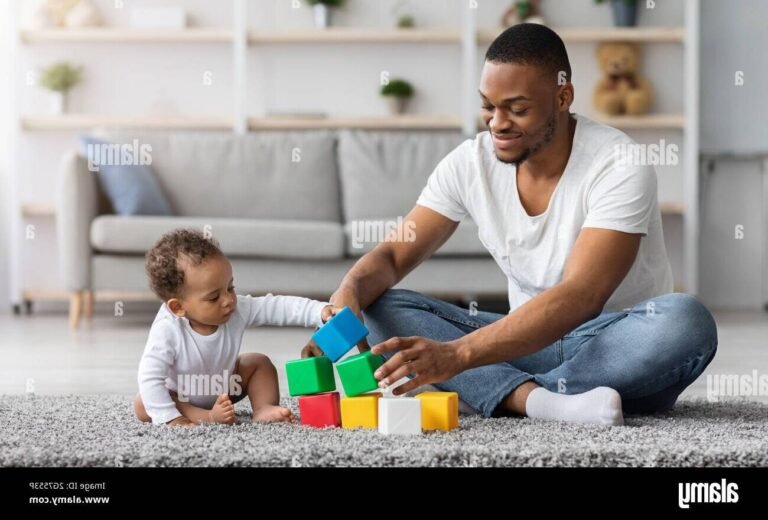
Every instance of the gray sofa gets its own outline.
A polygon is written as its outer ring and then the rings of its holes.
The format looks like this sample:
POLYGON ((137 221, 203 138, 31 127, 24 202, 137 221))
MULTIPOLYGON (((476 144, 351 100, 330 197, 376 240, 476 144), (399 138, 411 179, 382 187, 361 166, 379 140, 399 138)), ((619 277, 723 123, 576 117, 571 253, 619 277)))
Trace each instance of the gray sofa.
MULTIPOLYGON (((56 218, 62 279, 70 295, 70 323, 76 327, 82 313, 91 314, 94 291, 101 300, 151 299, 143 266, 144 254, 164 232, 181 226, 208 229, 232 260, 238 292, 295 294, 327 298, 356 259, 376 245, 372 242, 361 243, 353 231, 407 214, 437 163, 463 140, 457 132, 358 131, 307 131, 293 132, 260 132, 239 136, 229 133, 155 132, 109 133, 111 141, 149 143, 152 147, 152 170, 175 212, 173 217, 115 216, 85 158, 74 151, 64 157, 56 218)), ((416 269, 399 286, 441 296, 503 295, 506 291, 506 280, 478 239, 476 226, 471 222, 462 222, 453 237, 430 259, 416 269)))

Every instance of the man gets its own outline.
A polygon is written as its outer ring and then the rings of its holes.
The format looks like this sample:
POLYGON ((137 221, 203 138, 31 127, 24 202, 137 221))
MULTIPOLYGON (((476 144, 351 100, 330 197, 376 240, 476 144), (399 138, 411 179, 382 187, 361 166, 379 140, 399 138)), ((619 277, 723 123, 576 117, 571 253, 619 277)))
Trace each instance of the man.
MULTIPOLYGON (((442 390, 458 392, 462 400, 486 416, 516 414, 554 420, 615 425, 623 424, 623 413, 650 413, 671 409, 680 393, 701 374, 716 353, 717 335, 714 319, 702 304, 687 294, 672 294, 672 275, 665 250, 654 169, 620 156, 634 142, 621 132, 569 112, 574 98, 570 65, 564 44, 554 31, 537 24, 520 24, 505 30, 488 48, 480 82, 483 120, 489 130, 463 143, 439 163, 403 225, 414 225, 416 239, 411 242, 383 242, 353 265, 330 300, 337 307, 347 306, 365 318, 374 352, 389 359, 375 374, 384 387, 406 376, 413 378, 393 391, 398 395, 432 383, 442 390), (508 279, 510 314, 474 312, 414 292, 390 289, 446 242, 463 218, 469 216, 478 224, 480 238, 508 279)), ((316 347, 307 345, 304 354, 316 353, 316 347)))

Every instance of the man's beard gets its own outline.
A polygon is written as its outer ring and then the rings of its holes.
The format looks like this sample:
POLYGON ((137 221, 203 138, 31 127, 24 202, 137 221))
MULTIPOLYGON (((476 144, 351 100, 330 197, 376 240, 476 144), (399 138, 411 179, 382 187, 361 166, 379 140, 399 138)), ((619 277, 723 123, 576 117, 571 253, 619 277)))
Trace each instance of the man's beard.
POLYGON ((538 133, 534 135, 534 139, 538 138, 538 140, 531 146, 522 151, 517 157, 508 160, 499 157, 498 152, 496 154, 498 160, 504 163, 511 164, 518 166, 527 160, 532 155, 540 150, 552 141, 554 136, 557 125, 557 112, 553 111, 542 129, 538 133))

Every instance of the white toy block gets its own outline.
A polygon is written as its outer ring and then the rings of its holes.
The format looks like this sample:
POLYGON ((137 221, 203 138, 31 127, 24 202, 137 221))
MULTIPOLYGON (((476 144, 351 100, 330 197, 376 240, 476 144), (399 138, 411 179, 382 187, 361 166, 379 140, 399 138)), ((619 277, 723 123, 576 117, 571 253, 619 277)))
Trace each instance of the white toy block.
POLYGON ((421 401, 415 398, 399 397, 383 397, 378 400, 378 430, 380 434, 395 435, 417 435, 421 433, 421 401))

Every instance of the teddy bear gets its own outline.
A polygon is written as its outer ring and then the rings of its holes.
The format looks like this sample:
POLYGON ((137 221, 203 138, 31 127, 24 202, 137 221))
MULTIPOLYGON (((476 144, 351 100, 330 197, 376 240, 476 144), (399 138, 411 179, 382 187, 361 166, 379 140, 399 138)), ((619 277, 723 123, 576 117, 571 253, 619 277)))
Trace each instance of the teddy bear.
POLYGON ((92 3, 88 0, 46 0, 38 2, 32 6, 32 11, 28 14, 26 26, 31 29, 61 28, 92 27, 101 25, 101 17, 92 3))
POLYGON ((640 115, 647 112, 652 100, 653 92, 650 83, 638 73, 641 54, 640 48, 636 44, 621 42, 602 43, 597 50, 597 57, 603 76, 595 88, 593 98, 594 107, 599 111, 608 115, 640 115))

